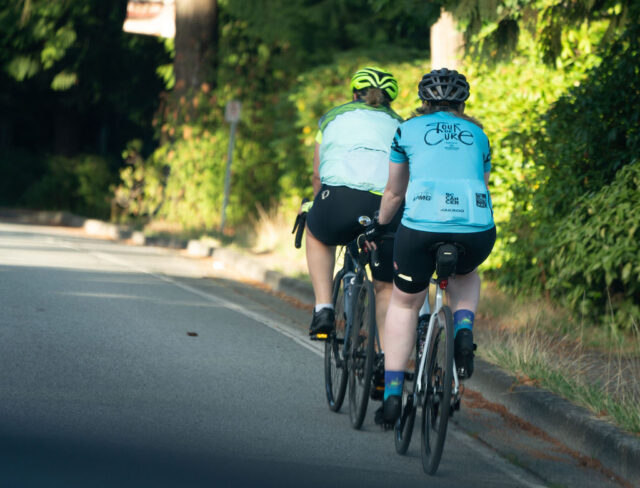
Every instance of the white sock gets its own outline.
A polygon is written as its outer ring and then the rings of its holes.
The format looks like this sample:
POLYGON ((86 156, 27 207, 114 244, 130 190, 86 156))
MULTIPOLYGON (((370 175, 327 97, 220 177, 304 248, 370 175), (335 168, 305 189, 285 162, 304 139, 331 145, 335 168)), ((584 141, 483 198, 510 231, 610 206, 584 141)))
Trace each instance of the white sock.
POLYGON ((325 308, 327 308, 334 309, 333 304, 329 303, 323 303, 321 304, 316 304, 315 307, 315 311, 316 313, 320 311, 325 308))

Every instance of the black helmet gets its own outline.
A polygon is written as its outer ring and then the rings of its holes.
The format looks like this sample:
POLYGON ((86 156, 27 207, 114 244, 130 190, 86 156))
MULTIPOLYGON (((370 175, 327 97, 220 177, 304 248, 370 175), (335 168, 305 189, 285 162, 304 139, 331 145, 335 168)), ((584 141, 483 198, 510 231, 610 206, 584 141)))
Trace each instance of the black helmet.
POLYGON ((421 100, 429 102, 444 102, 461 103, 467 100, 469 96, 469 84, 466 80, 465 76, 454 70, 448 70, 446 67, 439 70, 434 70, 424 75, 418 86, 418 95, 421 100))

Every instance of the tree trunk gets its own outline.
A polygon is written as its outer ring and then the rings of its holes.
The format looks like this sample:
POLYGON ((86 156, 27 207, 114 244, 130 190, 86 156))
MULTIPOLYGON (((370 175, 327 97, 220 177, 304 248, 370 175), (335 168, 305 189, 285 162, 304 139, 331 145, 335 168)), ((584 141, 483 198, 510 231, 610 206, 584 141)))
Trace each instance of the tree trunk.
POLYGON ((217 0, 176 0, 176 23, 174 72, 176 81, 175 90, 178 94, 199 88, 205 81, 212 85, 215 68, 215 58, 217 39, 217 0))
POLYGON ((452 70, 458 69, 461 60, 464 53, 464 41, 462 33, 457 30, 457 25, 451 13, 442 9, 439 20, 431 27, 431 61, 432 69, 439 69, 445 67, 452 70))

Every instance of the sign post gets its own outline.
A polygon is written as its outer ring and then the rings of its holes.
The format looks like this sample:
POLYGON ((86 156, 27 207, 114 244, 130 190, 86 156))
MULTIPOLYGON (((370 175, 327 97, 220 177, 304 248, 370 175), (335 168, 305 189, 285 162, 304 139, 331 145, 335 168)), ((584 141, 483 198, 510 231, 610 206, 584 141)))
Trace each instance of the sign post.
POLYGON ((231 168, 232 160, 232 156, 234 144, 236 127, 240 119, 241 106, 241 102, 236 100, 231 100, 226 104, 225 111, 225 120, 230 123, 230 134, 224 188, 224 196, 221 220, 220 229, 220 233, 223 233, 226 220, 226 210, 228 205, 230 189, 231 168))

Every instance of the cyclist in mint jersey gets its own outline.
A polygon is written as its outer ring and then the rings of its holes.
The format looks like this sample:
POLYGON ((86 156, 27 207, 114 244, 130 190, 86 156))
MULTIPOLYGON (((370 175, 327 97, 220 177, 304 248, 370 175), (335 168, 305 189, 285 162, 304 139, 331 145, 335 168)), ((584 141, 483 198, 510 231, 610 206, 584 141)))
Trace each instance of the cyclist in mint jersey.
MULTIPOLYGON (((319 130, 316 141, 313 170, 313 186, 315 198, 307 217, 307 234, 306 247, 308 267, 315 295, 316 303, 309 332, 311 338, 316 339, 318 334, 328 334, 335 329, 335 319, 332 302, 332 286, 336 245, 346 245, 364 231, 356 219, 364 214, 371 217, 378 208, 388 175, 388 161, 391 143, 397 128, 402 120, 390 107, 390 103, 398 96, 398 83, 392 74, 376 67, 366 67, 356 72, 351 81, 353 101, 330 109, 319 121, 319 130)), ((381 244, 380 266, 372 269, 376 298, 378 324, 381 329, 391 291, 393 275, 391 263, 393 247, 392 241, 381 244)), ((399 224, 402 212, 397 212, 395 219, 390 218, 393 228, 399 224)))
POLYGON ((491 162, 489 141, 478 122, 464 115, 464 103, 469 95, 469 85, 463 75, 445 68, 425 74, 418 86, 418 94, 423 103, 416 116, 401 124, 393 140, 389 166, 389 177, 382 200, 379 219, 366 230, 367 239, 372 242, 384 229, 405 199, 402 221, 396 232, 394 254, 394 286, 386 318, 385 363, 385 388, 383 410, 376 420, 381 423, 393 424, 400 414, 404 371, 415 342, 418 311, 424 300, 435 265, 435 244, 441 242, 456 242, 466 250, 459 257, 455 276, 449 281, 448 294, 449 303, 454 314, 454 356, 460 379, 469 378, 473 372, 473 321, 479 299, 480 283, 477 268, 489 255, 495 242, 496 232, 488 186, 491 162))

